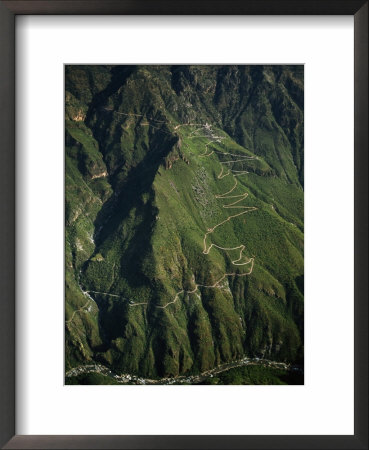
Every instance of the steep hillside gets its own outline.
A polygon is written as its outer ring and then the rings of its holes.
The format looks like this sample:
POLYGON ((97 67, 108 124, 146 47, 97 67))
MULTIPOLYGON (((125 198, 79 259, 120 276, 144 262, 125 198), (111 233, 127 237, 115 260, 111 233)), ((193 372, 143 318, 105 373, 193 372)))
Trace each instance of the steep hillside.
POLYGON ((221 364, 249 356, 302 364, 303 349, 303 66, 66 66, 66 150, 66 370, 95 361, 119 373, 129 373, 147 377, 168 377, 203 372, 221 364))

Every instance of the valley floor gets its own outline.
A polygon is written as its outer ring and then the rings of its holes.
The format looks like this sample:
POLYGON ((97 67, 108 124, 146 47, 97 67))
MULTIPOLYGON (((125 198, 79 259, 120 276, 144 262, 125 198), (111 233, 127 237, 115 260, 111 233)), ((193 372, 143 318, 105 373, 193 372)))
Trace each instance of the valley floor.
POLYGON ((255 358, 250 359, 246 357, 240 360, 220 365, 215 368, 196 375, 187 375, 169 378, 154 379, 144 378, 136 375, 124 374, 118 375, 105 366, 99 364, 95 364, 79 366, 68 371, 65 377, 65 384, 125 384, 148 385, 177 385, 200 384, 303 384, 303 370, 297 366, 292 366, 287 363, 255 358), (251 377, 234 370, 245 367, 252 368, 253 371, 250 383, 250 378, 251 377), (275 383, 264 383, 265 375, 269 379, 275 379, 275 383), (228 373, 227 380, 223 380, 222 374, 228 373), (278 382, 282 379, 287 382, 278 382))

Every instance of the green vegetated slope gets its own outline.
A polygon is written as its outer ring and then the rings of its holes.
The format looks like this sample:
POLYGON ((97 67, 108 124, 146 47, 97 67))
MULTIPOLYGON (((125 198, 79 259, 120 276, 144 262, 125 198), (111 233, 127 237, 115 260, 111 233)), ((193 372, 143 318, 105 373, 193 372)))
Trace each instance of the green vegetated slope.
POLYGON ((110 367, 119 373, 130 373, 148 377, 166 377, 201 372, 247 355, 302 364, 303 347, 303 68, 298 66, 66 66, 66 216, 66 369, 94 361, 110 367))
MULTIPOLYGON (((304 384, 303 375, 301 371, 293 370, 288 370, 277 368, 254 365, 255 366, 248 366, 239 368, 235 368, 205 379, 205 380, 200 383, 195 384, 214 385, 297 385, 304 384)), ((99 384, 97 383, 89 383, 92 384, 99 384)))

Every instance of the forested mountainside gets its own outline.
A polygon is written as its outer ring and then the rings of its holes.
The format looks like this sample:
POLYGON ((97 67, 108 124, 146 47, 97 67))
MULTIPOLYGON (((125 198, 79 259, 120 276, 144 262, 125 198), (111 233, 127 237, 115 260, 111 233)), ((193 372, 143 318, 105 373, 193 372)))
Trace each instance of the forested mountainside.
POLYGON ((65 68, 65 122, 66 370, 86 364, 97 363, 118 372, 156 378, 199 373, 247 356, 301 364, 303 360, 303 273, 304 91, 303 66, 72 66, 65 68))

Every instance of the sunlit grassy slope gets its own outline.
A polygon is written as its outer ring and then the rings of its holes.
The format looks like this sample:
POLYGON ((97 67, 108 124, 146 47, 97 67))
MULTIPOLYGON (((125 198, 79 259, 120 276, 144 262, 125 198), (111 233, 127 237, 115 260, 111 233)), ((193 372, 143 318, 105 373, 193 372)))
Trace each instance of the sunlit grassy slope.
POLYGON ((112 367, 115 371, 157 377, 199 372, 246 355, 301 363, 303 355, 303 69, 299 66, 66 66, 66 242, 66 369, 93 361, 112 367))

